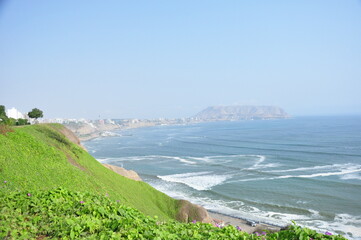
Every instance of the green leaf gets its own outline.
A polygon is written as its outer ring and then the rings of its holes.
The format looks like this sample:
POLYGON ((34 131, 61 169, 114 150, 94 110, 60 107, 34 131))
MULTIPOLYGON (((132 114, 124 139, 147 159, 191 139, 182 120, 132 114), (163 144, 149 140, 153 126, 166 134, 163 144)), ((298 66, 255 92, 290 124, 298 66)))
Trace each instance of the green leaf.
POLYGON ((73 239, 75 238, 75 234, 73 230, 71 230, 70 233, 70 238, 73 239))

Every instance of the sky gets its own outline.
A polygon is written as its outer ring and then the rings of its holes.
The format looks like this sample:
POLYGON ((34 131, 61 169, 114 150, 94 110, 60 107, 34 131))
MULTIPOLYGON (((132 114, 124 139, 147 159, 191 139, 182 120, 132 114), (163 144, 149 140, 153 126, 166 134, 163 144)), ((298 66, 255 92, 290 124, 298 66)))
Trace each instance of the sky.
POLYGON ((281 107, 293 116, 310 115, 326 115, 361 114, 361 0, 312 0, 294 1, 266 0, 244 1, 234 0, 216 1, 208 0, 190 1, 186 0, 170 1, 126 1, 114 0, 100 1, 82 0, 76 1, 20 0, 12 1, 0 0, 0 105, 26 112, 36 107, 44 111, 44 118, 171 118, 190 117, 208 106, 219 105, 273 105, 281 107))

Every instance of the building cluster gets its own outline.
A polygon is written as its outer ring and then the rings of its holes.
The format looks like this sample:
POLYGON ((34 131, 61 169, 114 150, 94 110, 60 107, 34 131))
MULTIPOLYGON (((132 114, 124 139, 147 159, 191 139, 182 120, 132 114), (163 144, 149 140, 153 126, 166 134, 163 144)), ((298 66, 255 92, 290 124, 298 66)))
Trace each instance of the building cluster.
MULTIPOLYGON (((115 125, 120 128, 127 127, 154 126, 167 125, 177 125, 188 124, 197 122, 197 119, 193 118, 183 118, 169 119, 165 118, 149 119, 139 119, 135 118, 127 119, 105 119, 91 120, 83 118, 78 119, 70 118, 56 118, 48 119, 42 118, 37 120, 38 123, 57 123, 66 125, 73 124, 84 124, 92 126, 97 125, 95 126, 104 125, 115 125)), ((31 120, 26 113, 19 112, 16 108, 6 109, 6 113, 9 118, 20 119, 27 119, 30 123, 31 120)))
POLYGON ((5 111, 8 118, 13 118, 17 120, 20 119, 28 119, 29 121, 29 118, 27 114, 28 113, 22 113, 15 108, 14 107, 10 109, 8 109, 5 111))
POLYGON ((116 124, 113 120, 109 119, 106 119, 90 120, 82 118, 78 119, 57 118, 52 118, 54 119, 42 119, 38 121, 41 123, 50 123, 69 124, 74 123, 78 124, 82 123, 87 124, 116 124))

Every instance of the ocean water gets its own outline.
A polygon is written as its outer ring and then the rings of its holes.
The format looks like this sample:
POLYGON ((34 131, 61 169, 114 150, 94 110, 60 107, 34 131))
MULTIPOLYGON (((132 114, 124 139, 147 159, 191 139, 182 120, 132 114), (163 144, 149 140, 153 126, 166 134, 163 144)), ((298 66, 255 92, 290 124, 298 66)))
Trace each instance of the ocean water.
POLYGON ((172 197, 186 199, 203 206, 207 209, 224 214, 284 226, 292 220, 301 225, 316 229, 321 232, 330 231, 336 234, 342 234, 351 239, 361 239, 361 117, 298 117, 290 119, 203 123, 181 126, 161 126, 120 131, 121 136, 108 138, 95 139, 84 143, 89 152, 101 162, 120 166, 137 171, 144 181, 172 197))

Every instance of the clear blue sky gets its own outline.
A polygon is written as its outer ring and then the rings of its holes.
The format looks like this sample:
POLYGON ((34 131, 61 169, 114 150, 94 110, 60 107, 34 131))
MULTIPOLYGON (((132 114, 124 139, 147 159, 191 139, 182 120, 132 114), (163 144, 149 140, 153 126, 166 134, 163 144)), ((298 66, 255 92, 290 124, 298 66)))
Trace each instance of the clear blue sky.
POLYGON ((256 105, 276 105, 282 107, 292 115, 361 114, 361 1, 354 0, 248 1, 119 1, 68 1, 26 0, 0 1, 0 104, 8 108, 15 107, 24 112, 36 107, 43 110, 47 118, 59 117, 68 118, 127 118, 188 117, 211 105, 251 104, 256 105))

